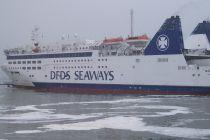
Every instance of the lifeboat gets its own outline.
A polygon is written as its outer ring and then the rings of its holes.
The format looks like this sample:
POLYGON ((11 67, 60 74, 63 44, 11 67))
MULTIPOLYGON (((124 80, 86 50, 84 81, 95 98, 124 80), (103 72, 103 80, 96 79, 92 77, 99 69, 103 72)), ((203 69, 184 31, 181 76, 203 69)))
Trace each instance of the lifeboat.
POLYGON ((106 39, 108 38, 104 39, 103 43, 105 44, 110 43, 116 43, 123 42, 123 38, 121 37, 117 37, 119 38, 112 38, 106 39))
POLYGON ((32 52, 36 53, 40 52, 40 48, 36 47, 32 49, 32 52))
POLYGON ((142 41, 149 40, 149 37, 146 35, 140 35, 142 36, 130 37, 126 39, 127 41, 130 40, 138 40, 142 41))

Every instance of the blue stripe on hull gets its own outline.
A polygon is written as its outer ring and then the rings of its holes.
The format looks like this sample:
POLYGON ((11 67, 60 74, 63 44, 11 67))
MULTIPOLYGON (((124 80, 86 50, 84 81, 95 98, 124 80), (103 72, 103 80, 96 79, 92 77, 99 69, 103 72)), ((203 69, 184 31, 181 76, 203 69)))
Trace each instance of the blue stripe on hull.
POLYGON ((63 92, 64 91, 69 92, 74 91, 79 92, 79 91, 83 92, 87 91, 94 92, 98 92, 102 93, 106 91, 108 92, 119 93, 143 93, 148 94, 146 93, 157 94, 206 94, 210 95, 210 87, 200 87, 180 86, 165 86, 145 85, 129 85, 109 84, 86 84, 66 83, 41 83, 35 82, 34 84, 36 88, 40 89, 44 89, 46 90, 59 92, 59 91, 63 92))

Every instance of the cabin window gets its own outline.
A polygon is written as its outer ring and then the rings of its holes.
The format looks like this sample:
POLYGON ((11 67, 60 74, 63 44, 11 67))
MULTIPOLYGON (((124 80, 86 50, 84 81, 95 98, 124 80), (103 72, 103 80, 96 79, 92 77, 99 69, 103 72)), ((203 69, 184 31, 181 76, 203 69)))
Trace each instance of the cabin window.
POLYGON ((140 59, 136 59, 136 62, 140 62, 140 59))
POLYGON ((38 70, 41 70, 41 67, 37 67, 38 70))
POLYGON ((178 66, 178 70, 186 70, 186 66, 178 66))
POLYGON ((158 60, 156 61, 161 62, 168 62, 168 58, 158 58, 158 60))

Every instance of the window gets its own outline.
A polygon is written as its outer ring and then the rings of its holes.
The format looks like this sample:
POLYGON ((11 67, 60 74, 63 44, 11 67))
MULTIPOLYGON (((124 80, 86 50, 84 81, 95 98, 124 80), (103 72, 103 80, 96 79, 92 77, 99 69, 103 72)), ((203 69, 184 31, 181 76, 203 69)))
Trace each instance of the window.
POLYGON ((41 67, 37 67, 38 70, 41 70, 41 67))
POLYGON ((12 62, 8 62, 8 64, 12 64, 12 62))
POLYGON ((186 66, 178 66, 178 70, 186 70, 186 66))
POLYGON ((21 61, 18 61, 18 64, 21 64, 21 61))
POLYGON ((140 62, 140 59, 136 59, 136 62, 140 62))
POLYGON ((168 58, 158 58, 158 60, 156 61, 161 62, 168 62, 168 58))
POLYGON ((31 61, 27 61, 27 64, 31 64, 31 61))
POLYGON ((32 61, 32 64, 36 64, 36 61, 32 61))
MULTIPOLYGON (((37 63, 40 64, 41 64, 41 60, 38 60, 37 63)), ((55 60, 54 61, 55 63, 55 60)))
POLYGON ((13 64, 16 64, 16 61, 13 61, 13 64))
POLYGON ((31 70, 31 67, 27 67, 27 70, 31 70))
POLYGON ((22 64, 26 64, 26 61, 22 61, 22 64))
POLYGON ((32 67, 32 70, 36 70, 36 67, 32 67))

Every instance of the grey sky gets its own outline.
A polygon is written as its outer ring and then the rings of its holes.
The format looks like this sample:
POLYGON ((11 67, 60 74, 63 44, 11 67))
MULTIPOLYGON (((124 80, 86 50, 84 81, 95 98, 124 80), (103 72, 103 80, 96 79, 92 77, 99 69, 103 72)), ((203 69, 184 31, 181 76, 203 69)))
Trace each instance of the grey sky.
POLYGON ((125 37, 130 33, 129 14, 131 7, 134 11, 134 31, 136 35, 146 33, 151 37, 153 36, 165 19, 174 14, 180 14, 183 22, 184 31, 184 35, 187 36, 197 23, 210 16, 210 0, 0 0, 0 48, 1 53, 4 48, 8 47, 12 48, 29 42, 30 38, 30 34, 35 25, 39 26, 41 31, 44 35, 44 40, 47 42, 54 42, 60 38, 64 34, 68 34, 72 35, 76 33, 82 38, 87 39, 104 39, 104 37, 112 37, 121 36, 125 37))

